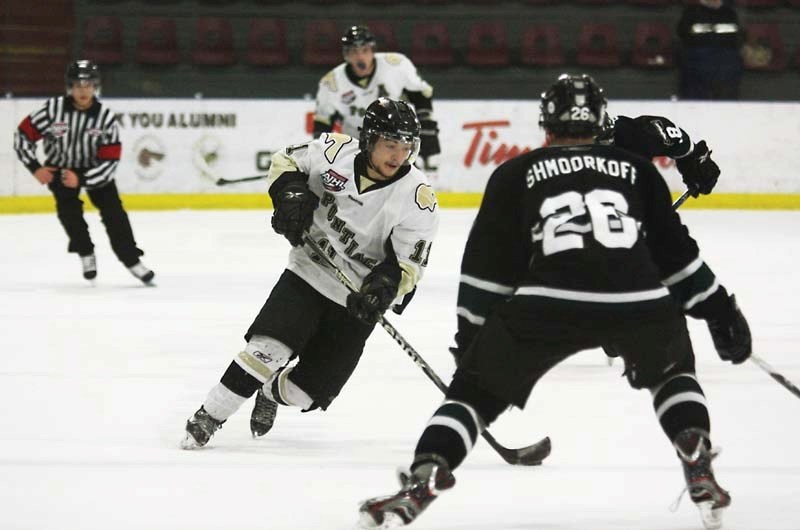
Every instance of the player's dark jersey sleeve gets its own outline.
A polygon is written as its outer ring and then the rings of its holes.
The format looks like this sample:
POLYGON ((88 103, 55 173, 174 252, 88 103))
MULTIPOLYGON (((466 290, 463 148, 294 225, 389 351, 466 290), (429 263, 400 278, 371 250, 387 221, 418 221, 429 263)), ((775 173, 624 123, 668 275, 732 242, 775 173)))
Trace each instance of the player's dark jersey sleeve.
POLYGON ((658 156, 665 156, 675 159, 683 158, 691 153, 693 149, 693 144, 688 134, 665 117, 644 115, 633 119, 625 116, 620 116, 615 120, 612 135, 612 143, 616 146, 644 157, 651 158, 658 156))
POLYGON ((489 179, 482 203, 469 235, 463 254, 457 304, 458 332, 455 339, 460 350, 465 350, 483 324, 492 307, 497 303, 505 300, 514 293, 520 279, 525 273, 531 250, 530 240, 524 226, 522 200, 524 189, 524 172, 520 174, 516 164, 508 163, 499 167, 489 179))
POLYGON ((671 205, 671 196, 665 182, 654 167, 651 167, 642 181, 647 205, 644 223, 648 247, 653 258, 662 273, 662 281, 687 314, 696 318, 707 319, 716 312, 720 301, 727 298, 727 292, 721 285, 713 272, 700 256, 698 245, 671 205))

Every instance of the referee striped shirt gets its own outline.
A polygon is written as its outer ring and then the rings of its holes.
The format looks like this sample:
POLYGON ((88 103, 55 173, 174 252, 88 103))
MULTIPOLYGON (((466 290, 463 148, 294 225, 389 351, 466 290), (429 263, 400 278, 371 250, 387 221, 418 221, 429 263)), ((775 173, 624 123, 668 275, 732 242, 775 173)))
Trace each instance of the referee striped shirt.
POLYGON ((83 111, 76 109, 71 98, 67 96, 58 96, 47 100, 42 107, 25 118, 19 125, 15 135, 15 150, 20 161, 32 174, 43 165, 74 170, 88 189, 99 188, 111 181, 121 156, 121 147, 117 122, 114 113, 95 99, 90 108, 83 111), (36 142, 43 140, 45 159, 44 165, 40 163, 36 156, 36 142))

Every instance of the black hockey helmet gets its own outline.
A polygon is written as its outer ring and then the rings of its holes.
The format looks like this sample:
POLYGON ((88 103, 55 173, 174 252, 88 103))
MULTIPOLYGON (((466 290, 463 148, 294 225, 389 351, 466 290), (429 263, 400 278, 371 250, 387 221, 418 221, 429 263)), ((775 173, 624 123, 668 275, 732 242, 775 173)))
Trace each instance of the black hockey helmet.
POLYGON ((590 76, 585 74, 577 75, 562 74, 554 84, 545 92, 541 96, 539 125, 549 132, 560 136, 575 137, 582 137, 596 135, 602 130, 606 123, 607 117, 606 109, 607 103, 603 90, 590 76))
POLYGON ((379 137, 411 144, 412 148, 407 162, 412 163, 417 155, 420 144, 420 124, 414 111, 409 104, 403 101, 381 97, 370 104, 366 110, 359 136, 359 149, 368 156, 374 144, 375 140, 379 137))
POLYGON ((78 60, 69 64, 66 70, 65 77, 65 82, 68 89, 75 83, 83 81, 88 81, 94 84, 95 88, 99 89, 101 81, 99 68, 95 63, 89 60, 78 60))
POLYGON ((352 47, 360 47, 368 45, 372 46, 374 48, 376 44, 376 39, 374 35, 367 26, 361 25, 355 25, 350 27, 341 38, 344 53, 347 53, 348 49, 352 47))

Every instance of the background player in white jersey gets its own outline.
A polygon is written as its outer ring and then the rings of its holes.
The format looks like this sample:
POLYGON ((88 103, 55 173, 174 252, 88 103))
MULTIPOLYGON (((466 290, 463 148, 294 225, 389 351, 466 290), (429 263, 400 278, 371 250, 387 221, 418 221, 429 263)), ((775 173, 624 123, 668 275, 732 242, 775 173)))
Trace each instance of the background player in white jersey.
POLYGON ((289 264, 246 334, 247 346, 235 358, 197 412, 187 422, 183 448, 192 449, 206 445, 216 430, 251 396, 258 391, 250 427, 255 436, 266 434, 274 420, 277 404, 299 407, 306 411, 329 406, 353 372, 377 320, 392 305, 400 313, 423 274, 438 224, 437 200, 424 175, 412 163, 419 146, 419 124, 411 107, 403 102, 381 97, 368 107, 359 139, 336 133, 325 133, 314 141, 289 147, 274 156, 269 176, 269 192, 275 207, 271 223, 276 232, 285 236, 294 247, 290 253, 289 264), (351 294, 302 242, 306 231, 361 289, 351 294))
POLYGON ((435 170, 437 165, 433 157, 440 153, 437 122, 433 118, 432 101, 433 87, 420 77, 415 66, 404 54, 375 52, 376 39, 367 26, 353 26, 341 37, 345 61, 326 74, 320 81, 316 97, 316 106, 314 122, 314 137, 332 131, 334 123, 339 122, 343 133, 356 138, 368 105, 378 97, 407 100, 413 105, 421 125, 420 166, 427 170, 435 170))

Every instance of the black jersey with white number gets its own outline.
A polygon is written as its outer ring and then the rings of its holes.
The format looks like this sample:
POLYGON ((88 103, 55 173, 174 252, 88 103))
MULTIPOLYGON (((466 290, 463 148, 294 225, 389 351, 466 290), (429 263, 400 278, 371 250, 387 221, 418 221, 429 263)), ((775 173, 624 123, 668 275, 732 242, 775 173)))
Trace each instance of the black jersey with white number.
POLYGON ((121 156, 121 147, 118 128, 114 113, 96 99, 87 110, 79 110, 74 107, 71 96, 60 96, 49 99, 37 110, 21 121, 15 135, 15 150, 20 161, 33 173, 42 165, 36 158, 36 143, 42 140, 44 144, 45 165, 65 169, 70 169, 79 174, 87 188, 92 189, 101 187, 112 180, 121 156))
POLYGON ((485 319, 494 304, 511 296, 537 296, 571 302, 619 307, 626 304, 663 303, 674 288, 692 295, 676 297, 687 311, 710 296, 720 286, 699 257, 697 245, 672 209, 670 193, 663 178, 649 161, 618 147, 594 144, 542 148, 519 156, 498 167, 489 180, 480 210, 470 233, 463 257, 458 303, 460 346, 465 346, 485 319))

